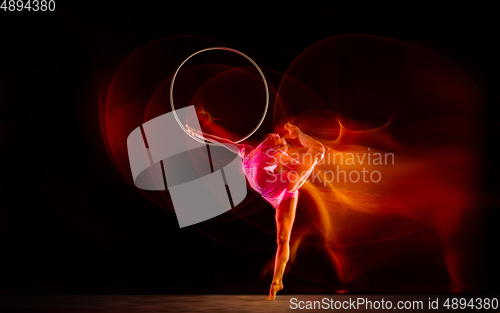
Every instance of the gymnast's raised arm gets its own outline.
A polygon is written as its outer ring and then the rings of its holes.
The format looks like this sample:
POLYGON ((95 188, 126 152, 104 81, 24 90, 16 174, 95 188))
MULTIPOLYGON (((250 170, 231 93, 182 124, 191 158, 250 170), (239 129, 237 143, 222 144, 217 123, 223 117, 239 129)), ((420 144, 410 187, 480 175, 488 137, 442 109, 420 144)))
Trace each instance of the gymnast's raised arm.
POLYGON ((238 144, 230 140, 213 135, 201 132, 190 127, 186 124, 186 128, 188 133, 194 137, 213 143, 218 143, 225 147, 229 150, 237 154, 242 157, 242 150, 243 146, 242 144, 238 144))

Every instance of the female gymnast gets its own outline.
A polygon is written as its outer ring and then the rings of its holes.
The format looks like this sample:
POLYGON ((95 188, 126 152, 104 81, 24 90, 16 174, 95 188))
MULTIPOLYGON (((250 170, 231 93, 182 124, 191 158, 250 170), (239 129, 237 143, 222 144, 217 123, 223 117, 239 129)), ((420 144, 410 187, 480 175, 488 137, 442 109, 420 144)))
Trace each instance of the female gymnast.
POLYGON ((277 292, 283 289, 283 275, 290 252, 289 242, 292 228, 294 222, 300 189, 312 172, 316 164, 324 158, 325 148, 321 143, 300 131, 298 127, 288 123, 283 127, 289 133, 282 137, 277 133, 270 134, 258 146, 254 148, 246 144, 237 144, 229 140, 195 130, 186 125, 188 134, 213 143, 219 143, 238 155, 242 158, 243 171, 250 186, 277 210, 275 216, 277 231, 277 248, 272 282, 267 300, 274 300, 277 292), (297 138, 300 143, 308 151, 298 160, 290 157, 286 152, 288 148, 287 138, 293 139, 297 138), (283 165, 283 171, 275 172, 279 164, 283 165))

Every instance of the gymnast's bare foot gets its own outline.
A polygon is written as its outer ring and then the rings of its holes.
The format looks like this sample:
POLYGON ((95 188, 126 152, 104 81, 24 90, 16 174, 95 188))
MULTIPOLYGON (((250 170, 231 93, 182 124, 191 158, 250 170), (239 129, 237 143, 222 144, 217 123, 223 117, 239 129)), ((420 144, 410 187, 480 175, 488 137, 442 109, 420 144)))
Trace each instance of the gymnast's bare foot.
POLYGON ((270 291, 268 298, 264 299, 267 301, 271 301, 275 300, 277 292, 283 289, 284 286, 282 282, 273 282, 271 286, 270 291))

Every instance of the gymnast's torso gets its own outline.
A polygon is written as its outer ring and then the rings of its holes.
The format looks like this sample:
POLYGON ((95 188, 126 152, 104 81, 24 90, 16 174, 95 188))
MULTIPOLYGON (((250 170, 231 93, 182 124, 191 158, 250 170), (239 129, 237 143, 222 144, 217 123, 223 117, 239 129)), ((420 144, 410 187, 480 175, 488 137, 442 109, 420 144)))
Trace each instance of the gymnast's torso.
POLYGON ((298 195, 297 191, 293 192, 287 191, 290 169, 283 171, 275 172, 279 162, 279 153, 285 153, 280 150, 270 147, 263 142, 254 149, 250 146, 246 145, 242 148, 242 163, 243 171, 251 188, 260 194, 268 202, 276 209, 282 201, 298 195))

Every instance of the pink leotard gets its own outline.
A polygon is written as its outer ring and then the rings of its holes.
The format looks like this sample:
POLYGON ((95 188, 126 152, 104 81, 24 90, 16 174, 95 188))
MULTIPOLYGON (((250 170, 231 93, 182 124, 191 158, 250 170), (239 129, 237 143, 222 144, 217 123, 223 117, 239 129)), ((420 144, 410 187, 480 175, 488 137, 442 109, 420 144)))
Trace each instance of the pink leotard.
POLYGON ((242 148, 242 164, 244 173, 251 187, 276 209, 277 209, 282 201, 294 197, 298 195, 298 191, 291 192, 287 190, 288 184, 288 180, 289 171, 276 173, 274 171, 278 164, 278 158, 273 156, 279 151, 267 145, 265 141, 254 149, 250 146, 246 145, 242 148))

